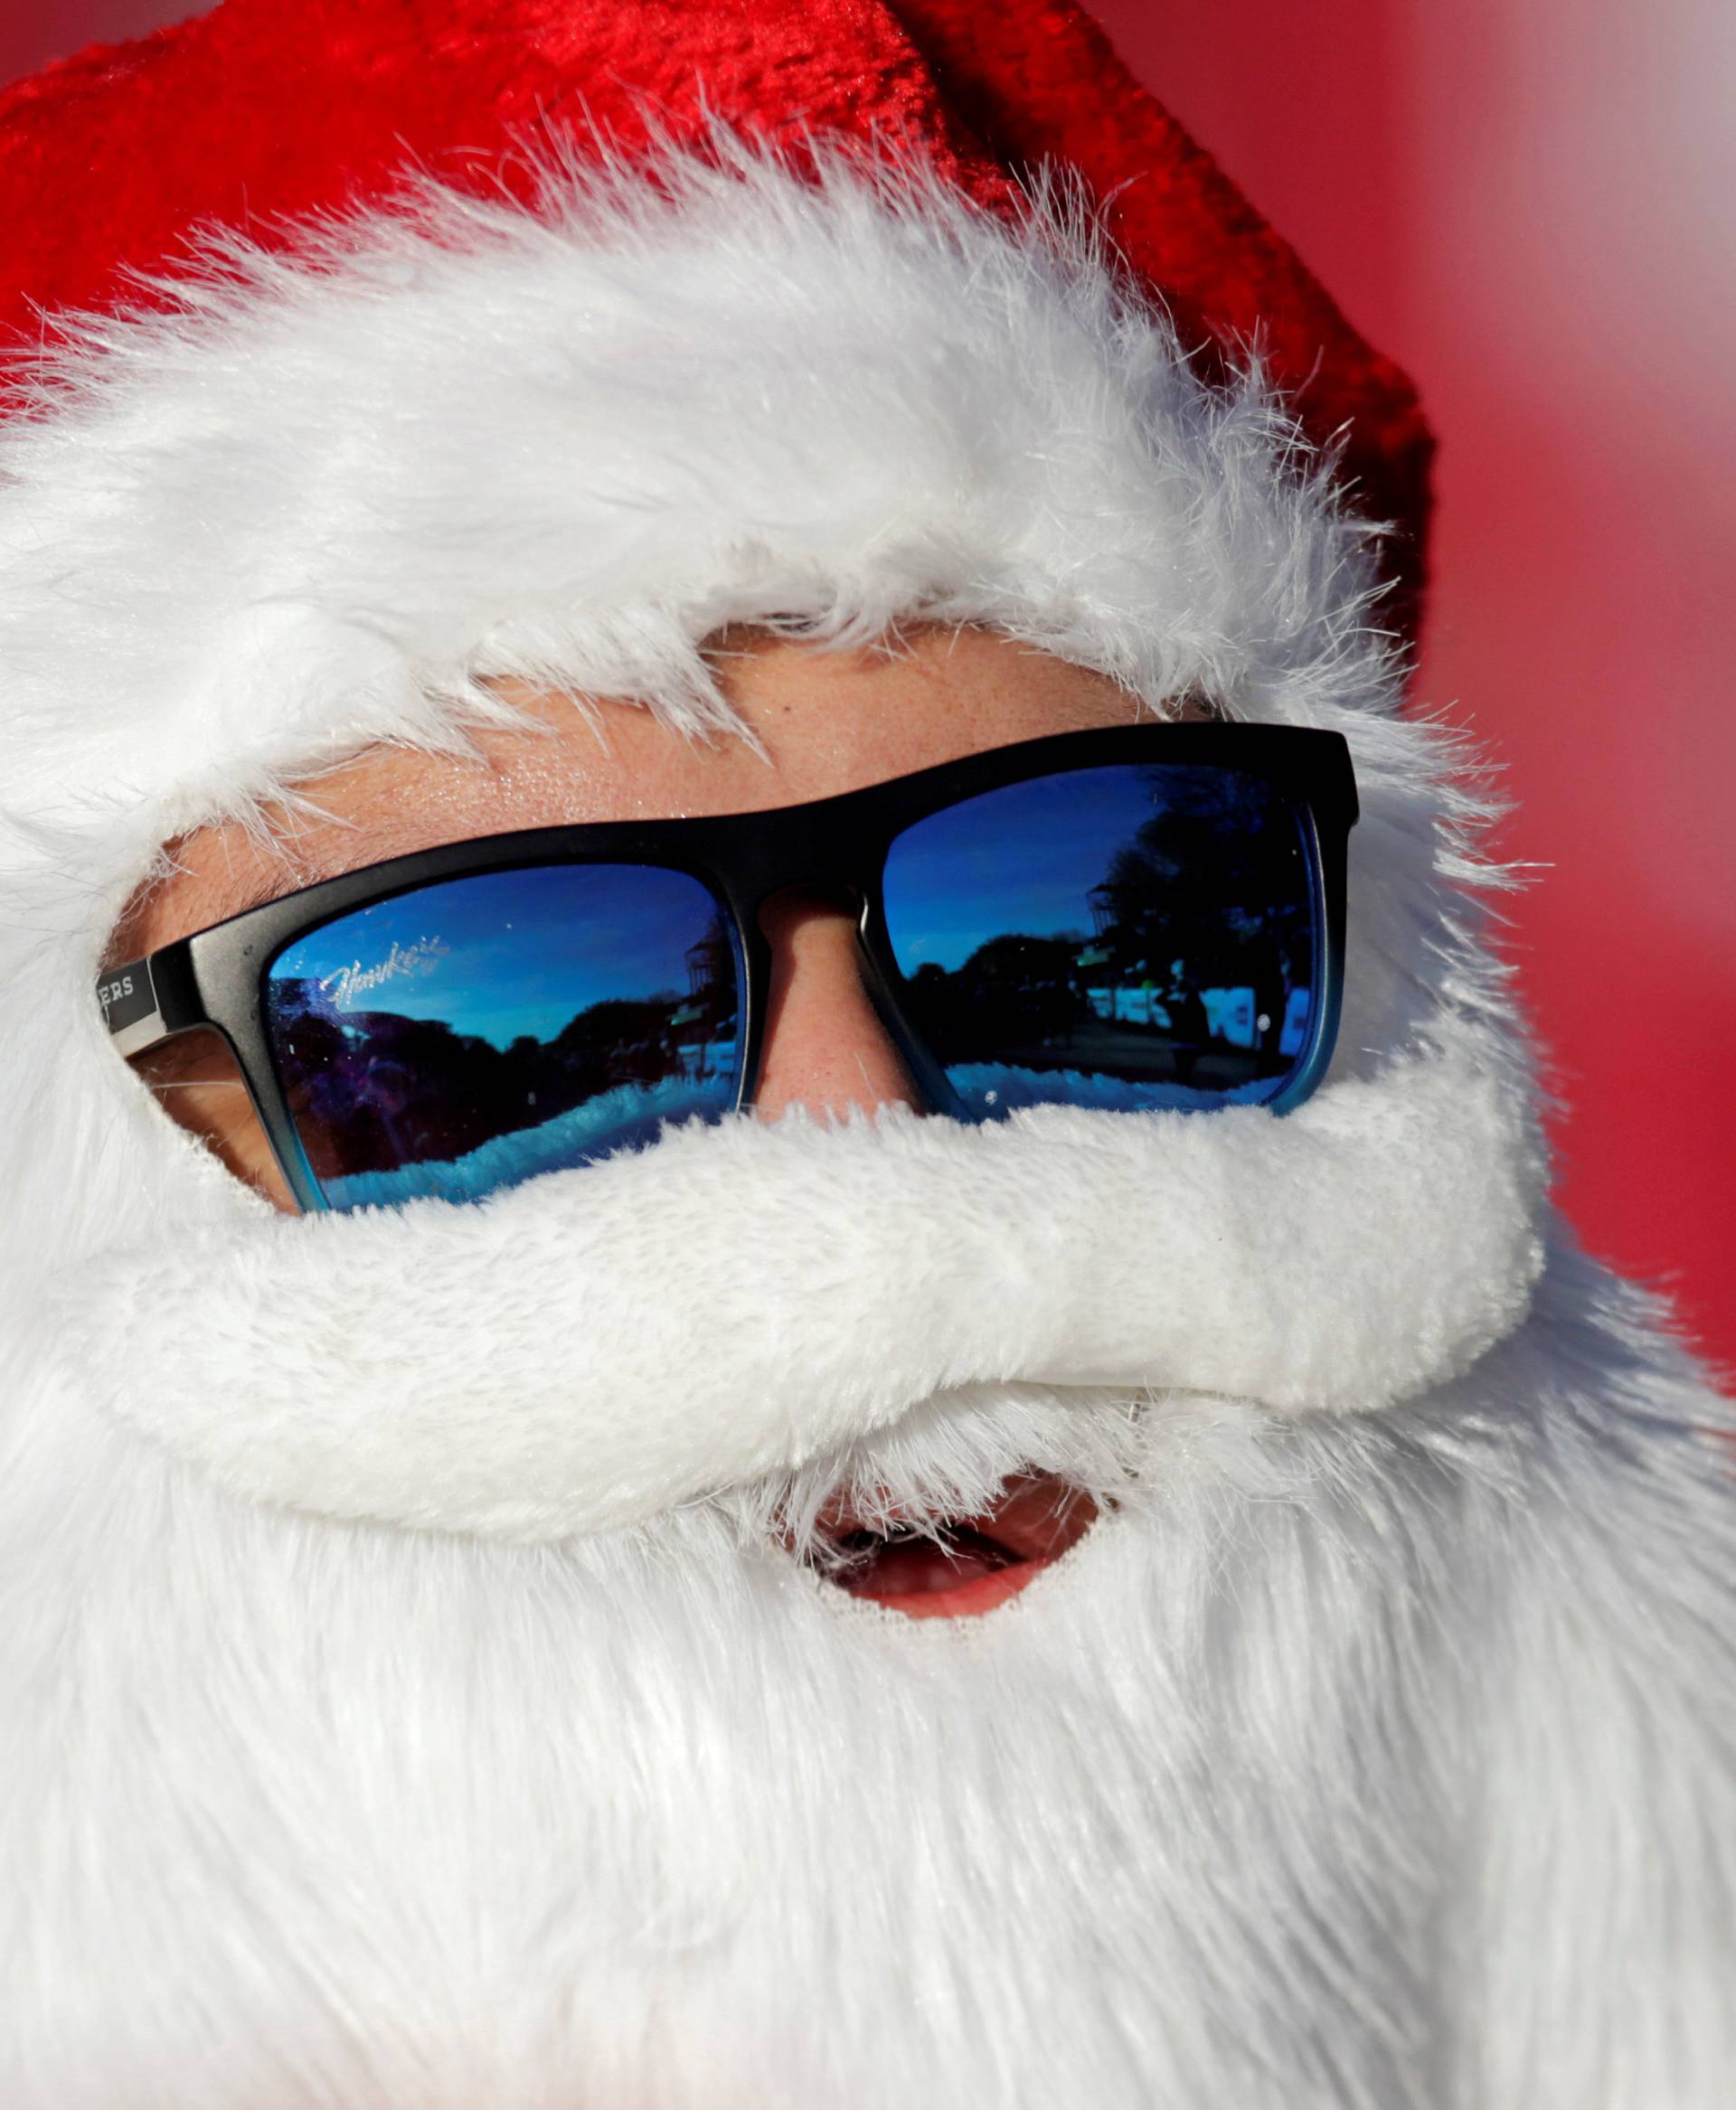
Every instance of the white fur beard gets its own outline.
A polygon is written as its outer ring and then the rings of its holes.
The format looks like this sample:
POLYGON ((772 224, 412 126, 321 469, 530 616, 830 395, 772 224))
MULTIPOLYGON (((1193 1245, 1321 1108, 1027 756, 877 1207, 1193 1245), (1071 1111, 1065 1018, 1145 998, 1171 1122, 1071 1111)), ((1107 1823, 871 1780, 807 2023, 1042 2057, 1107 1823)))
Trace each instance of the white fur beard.
POLYGON ((1729 1489, 1693 1423, 1709 1409, 1621 1293, 1560 1256, 1532 1314, 1535 1163, 1477 1066, 1439 1057, 1326 1091, 1296 1116, 1145 1123, 1056 1114, 976 1135, 932 1121, 677 1135, 638 1161, 539 1182, 493 1208, 282 1224, 239 1203, 230 1232, 88 1270, 24 1353, 0 1514, 22 1587, 0 1592, 4 1690, 26 1695, 0 1907, 11 2011, 0 2079, 8 2110, 769 2110, 825 2099, 857 2110, 948 2102, 1355 2110, 1712 2110, 1729 2052, 1722 1988, 1704 1976, 1736 1896, 1712 1793, 1730 1755, 1703 1699, 1728 1672, 1729 1489), (1021 1466, 1056 1471, 1105 1508, 1080 1544, 989 1619, 912 1622, 844 1596, 795 1557, 830 1493, 958 1514, 1021 1466), (346 1426, 366 1502, 422 1531, 296 1513, 236 1493, 342 1507, 346 1426), (431 1323, 469 1268, 464 1327, 427 1348, 392 1312, 431 1323), (693 1353, 750 1283, 763 1293, 746 1336, 693 1353), (298 1319, 293 1384, 244 1361, 298 1319), (656 1267, 611 1243, 658 1196, 656 1267), (306 1399, 310 1330, 331 1322, 332 1387, 306 1399), (542 1210, 588 1305, 529 1251, 542 1210), (880 1175, 939 1214, 878 1223, 880 1175), (646 1360, 644 1299, 684 1315, 646 1360), (935 1227, 960 1268, 925 1296, 935 1227), (771 1233, 853 1224, 847 1249, 771 1233), (1015 1343, 1016 1367, 982 1368, 990 1339, 1015 1343), (1060 1145, 1074 1166, 1064 1194, 1044 1173, 1060 1145), (389 1257, 413 1226, 415 1271, 389 1257))
POLYGON ((1561 1258, 1531 1321, 1456 1387, 1384 1416, 1282 1418, 1224 1399, 1024 1399, 1019 1416, 943 1404, 860 1460, 892 1478, 899 1451, 1113 1467, 1115 1503, 1074 1550, 987 1620, 912 1622, 842 1595, 753 1530, 746 1494, 556 1547, 337 1524, 240 1502, 137 1438, 73 1418, 5 1479, 0 1525, 24 1568, 62 1574, 59 1607, 2 1624, 7 1691, 31 1694, 4 1832, 8 2010, 0 2093, 11 2110, 771 2110, 824 2100, 863 2110, 933 2103, 1378 2110, 1713 2110, 1729 2053, 1726 1988, 1704 1976, 1732 1897, 1717 1730, 1704 1702, 1730 1665, 1712 1616, 1728 1587, 1729 1493, 1682 1419, 1700 1403, 1636 1333, 1619 1292, 1561 1258), (1563 1379, 1588 1350, 1611 1374, 1601 1399, 1563 1379), (1641 1426, 1617 1396, 1644 1381, 1646 1467, 1625 1456, 1641 1426))
POLYGON ((1536 1223, 1543 1172, 1524 1108, 1468 1034, 1458 1050, 1393 1063, 1374 1079, 1337 1083, 1288 1119, 1245 1108, 1199 1118, 1036 1109, 983 1129, 898 1115, 828 1130, 804 1120, 675 1131, 648 1154, 542 1178, 475 1208, 429 1202, 344 1217, 279 1219, 264 1210, 84 1267, 45 1303, 43 1319, 70 1387, 214 1473, 233 1492, 333 1516, 549 1540, 614 1528, 834 1460, 888 1431, 910 1501, 947 1500, 1022 1461, 951 1434, 912 1436, 906 1418, 938 1402, 991 1408, 986 1426, 1017 1427, 1027 1388, 1186 1390, 1249 1399, 1278 1410, 1383 1408, 1463 1371, 1523 1318, 1543 1256, 1536 1223))

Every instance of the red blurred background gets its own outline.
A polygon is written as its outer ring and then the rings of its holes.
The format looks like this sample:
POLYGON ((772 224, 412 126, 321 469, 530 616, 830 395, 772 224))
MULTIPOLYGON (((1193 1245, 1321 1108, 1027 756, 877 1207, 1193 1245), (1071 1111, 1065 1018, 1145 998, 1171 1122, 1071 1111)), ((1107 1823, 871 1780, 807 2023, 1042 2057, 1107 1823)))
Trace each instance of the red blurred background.
MULTIPOLYGON (((1091 0, 1129 61, 1291 238, 1360 327, 1416 375, 1441 442, 1434 588, 1418 698, 1469 725, 1494 750, 1521 810, 1502 847, 1542 868, 1512 914, 1508 944, 1568 1108, 1557 1126, 1566 1206, 1592 1249, 1675 1295, 1686 1326, 1722 1361, 1736 1362, 1736 1315, 1727 1289, 1736 1236, 1736 870, 1723 810, 1736 787, 1736 733, 1726 701, 1736 530, 1736 221, 1735 10, 1717 0, 1091 0)), ((97 40, 132 36, 199 9, 168 0, 9 0, 0 24, 0 82, 97 40)))

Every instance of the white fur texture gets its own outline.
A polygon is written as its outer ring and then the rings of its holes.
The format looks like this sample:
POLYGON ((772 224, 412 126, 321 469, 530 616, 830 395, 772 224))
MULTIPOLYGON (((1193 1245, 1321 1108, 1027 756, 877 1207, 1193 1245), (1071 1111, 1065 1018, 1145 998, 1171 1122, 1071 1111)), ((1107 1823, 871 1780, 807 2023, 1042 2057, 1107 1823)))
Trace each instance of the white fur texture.
POLYGON ((538 1180, 477 1207, 428 1201, 354 1215, 278 1219, 147 1247, 80 1270, 46 1314, 89 1398, 215 1473, 234 1492, 333 1515, 547 1540, 617 1527, 813 1459, 962 1387, 1025 1383, 1219 1392, 1280 1409, 1377 1410, 1464 1371, 1522 1319, 1541 1263, 1539 1169, 1513 1101, 1464 1056, 1401 1063, 1377 1083, 1341 1083, 1284 1121, 1251 1107, 1204 1118, 1036 1109, 994 1127, 890 1116, 831 1135, 802 1122, 676 1131, 648 1153, 538 1180))
POLYGON ((1161 699, 1198 689, 1235 714, 1370 696, 1384 670, 1367 613, 1366 530, 1344 513, 1257 375, 1220 394, 1201 387, 1171 326, 1125 292, 1078 231, 1041 214, 1017 237, 915 177, 868 185, 840 166, 821 192, 742 158, 720 173, 684 165, 661 199, 630 178, 552 184, 543 217, 432 193, 395 219, 335 229, 292 265, 231 248, 165 319, 88 326, 83 349, 43 371, 41 422, 8 433, 0 454, 14 501, 0 511, 1 633, 14 710, 39 717, 44 751, 23 755, 9 803, 57 821, 150 804, 184 825, 230 811, 266 777, 304 772, 368 736, 439 734, 459 711, 497 711, 476 681, 505 674, 646 701, 688 728, 729 722, 697 646, 723 624, 773 617, 813 634, 873 640, 915 612, 938 622, 986 621, 1161 699), (103 691, 65 710, 71 636, 103 691), (59 605, 62 628, 46 638, 29 614, 33 593, 59 605))
POLYGON ((897 1486, 950 1455, 967 1502, 1020 1458, 1082 1469, 1082 1424, 1119 1464, 1113 1513, 1016 1603, 983 1622, 917 1625, 854 1604, 794 1566, 732 1502, 696 1504, 627 1532, 541 1547, 335 1524, 241 1502, 38 1378, 11 1398, 38 1426, 0 1476, 8 1594, 0 1651, 7 1708, 0 2100, 31 2110, 792 2110, 822 2099, 867 2110, 970 2100, 1024 2109, 1235 2105, 1238 2110, 1724 2110, 1732 2051, 1727 1965, 1736 1882, 1726 1625, 1733 1505, 1708 1400, 1638 1298, 1559 1250, 1532 1319, 1458 1383, 1379 1416, 1274 1418, 1227 1400, 967 1405, 858 1446, 854 1467, 897 1486))
POLYGON ((1477 788, 1438 730, 1403 719, 1358 527, 1254 375, 1214 393, 1064 213, 1009 232, 920 182, 834 170, 815 188, 746 155, 649 186, 559 174, 535 216, 429 196, 398 217, 326 230, 301 261, 222 259, 166 319, 94 323, 0 448, 0 2104, 24 2110, 889 2110, 971 2100, 1009 2110, 1725 2110, 1735 2077, 1731 1423, 1648 1304, 1556 1242, 1525 1315, 1539 1215, 1531 1062, 1481 935, 1477 788), (696 1136, 458 1213, 280 1225, 172 1126, 105 1042, 90 985, 114 917, 176 830, 236 815, 373 739, 461 745, 499 673, 639 696, 677 730, 724 724, 702 646, 732 620, 867 641, 918 620, 977 623, 1114 676, 1152 711, 1195 690, 1230 714, 1342 728, 1358 767, 1346 1013, 1331 1084, 1294 1117, 1048 1116, 967 1138, 934 1124, 696 1136), (791 1557, 833 1490, 929 1519, 971 1513, 1019 1469, 1059 1472, 1106 1505, 1080 1547, 989 1619, 916 1625, 857 1606, 791 1557), (524 1545, 452 1525, 536 1532, 635 1516, 632 1526, 524 1545), (422 1531, 297 1512, 293 1502, 448 1526, 422 1531))

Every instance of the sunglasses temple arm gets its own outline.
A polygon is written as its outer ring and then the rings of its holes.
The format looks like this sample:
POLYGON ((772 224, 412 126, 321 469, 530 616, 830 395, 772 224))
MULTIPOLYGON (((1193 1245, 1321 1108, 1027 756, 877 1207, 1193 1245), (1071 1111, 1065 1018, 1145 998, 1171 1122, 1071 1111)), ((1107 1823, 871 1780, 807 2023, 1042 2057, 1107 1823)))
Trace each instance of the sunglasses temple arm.
POLYGON ((199 994, 187 942, 184 940, 151 955, 109 968, 99 977, 96 993, 114 1048, 125 1059, 144 1053, 186 1029, 206 1022, 206 1013, 199 994))

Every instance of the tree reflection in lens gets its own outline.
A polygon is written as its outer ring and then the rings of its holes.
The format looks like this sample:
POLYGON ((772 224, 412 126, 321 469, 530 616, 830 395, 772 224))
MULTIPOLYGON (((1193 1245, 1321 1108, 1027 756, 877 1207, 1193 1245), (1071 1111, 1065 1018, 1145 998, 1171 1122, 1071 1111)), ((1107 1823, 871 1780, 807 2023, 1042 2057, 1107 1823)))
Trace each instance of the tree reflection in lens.
POLYGON ((1054 1097, 1128 1106, 1203 1104, 1274 1097, 1291 1073, 1307 1038, 1316 968, 1311 873, 1299 816, 1269 784, 1234 770, 1161 766, 1079 771, 987 794, 920 822, 894 843, 884 881, 889 935, 905 975, 912 1020, 970 1110, 991 1114, 1054 1097))

